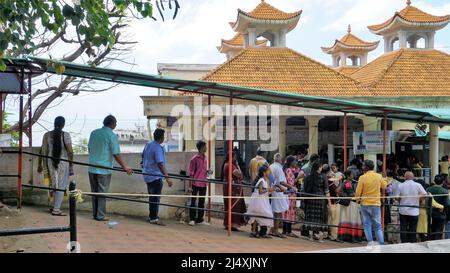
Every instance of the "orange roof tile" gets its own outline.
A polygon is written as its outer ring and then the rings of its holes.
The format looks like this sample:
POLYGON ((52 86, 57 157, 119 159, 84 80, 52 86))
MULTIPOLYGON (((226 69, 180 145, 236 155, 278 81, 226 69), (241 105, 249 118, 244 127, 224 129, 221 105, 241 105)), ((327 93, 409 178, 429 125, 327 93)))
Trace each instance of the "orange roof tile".
POLYGON ((366 42, 360 39, 351 33, 351 29, 349 24, 348 31, 348 33, 340 39, 339 40, 335 40, 335 44, 333 46, 329 47, 322 47, 322 50, 326 52, 331 50, 335 48, 338 44, 342 45, 346 47, 361 48, 368 48, 375 47, 374 50, 379 43, 379 41, 373 42, 366 42))
POLYGON ((253 11, 249 12, 245 12, 239 9, 238 12, 252 18, 264 20, 286 20, 291 19, 300 15, 302 12, 301 10, 296 12, 288 13, 282 11, 274 7, 262 0, 261 2, 253 11))
POLYGON ((361 68, 358 66, 341 66, 334 69, 339 72, 348 76, 349 76, 359 69, 361 68))
POLYGON ((364 86, 368 88, 376 96, 450 96, 450 55, 437 50, 411 49, 401 49, 385 54, 351 74, 352 78, 360 82, 364 86))
POLYGON ((383 23, 375 25, 368 26, 368 29, 375 32, 383 29, 390 25, 394 20, 398 17, 408 22, 413 23, 438 23, 448 21, 450 21, 450 15, 441 16, 437 16, 431 15, 413 6, 408 1, 408 5, 404 9, 399 12, 396 12, 395 15, 383 23))
POLYGON ((313 60, 290 49, 282 47, 278 48, 269 47, 261 48, 251 47, 243 50, 203 78, 203 80, 233 85, 303 94, 307 95, 336 97, 339 96, 370 96, 371 94, 367 89, 360 87, 358 82, 344 75, 325 65, 313 60))

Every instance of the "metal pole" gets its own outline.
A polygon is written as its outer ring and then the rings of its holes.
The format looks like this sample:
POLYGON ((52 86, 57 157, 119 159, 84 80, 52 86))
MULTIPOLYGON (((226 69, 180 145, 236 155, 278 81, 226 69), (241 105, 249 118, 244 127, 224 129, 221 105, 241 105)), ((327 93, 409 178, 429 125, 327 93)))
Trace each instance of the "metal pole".
POLYGON ((348 159, 347 158, 347 144, 348 146, 347 139, 347 126, 348 128, 347 119, 347 113, 344 113, 344 131, 343 129, 344 133, 344 163, 343 172, 345 172, 347 168, 348 159))
POLYGON ((426 197, 426 206, 428 207, 427 210, 427 239, 428 241, 432 240, 431 230, 431 226, 432 206, 432 198, 434 197, 426 197))
POLYGON ((23 165, 22 167, 23 155, 23 104, 24 82, 24 71, 23 69, 21 70, 20 85, 19 110, 19 144, 18 151, 19 149, 18 160, 18 174, 17 193, 18 201, 17 208, 20 209, 22 205, 22 171, 23 165))
POLYGON ((0 93, 0 134, 4 133, 3 132, 3 93, 0 93))
POLYGON ((232 166, 233 168, 232 161, 232 151, 233 127, 233 112, 232 108, 233 102, 233 95, 231 91, 230 93, 230 103, 229 107, 230 111, 229 116, 229 157, 228 168, 229 166, 228 173, 228 236, 231 236, 232 219, 232 215, 231 211, 232 207, 232 201, 231 197, 232 189, 232 166))
MULTIPOLYGON (((388 112, 384 111, 383 124, 383 167, 382 169, 384 177, 386 178, 386 160, 387 132, 387 113, 388 112)), ((382 230, 386 229, 385 228, 385 208, 384 204, 382 204, 381 210, 382 224, 382 230)), ((383 203, 386 201, 387 200, 383 199, 383 203)), ((382 195, 384 196, 384 191, 382 195)))
MULTIPOLYGON (((77 240, 77 234, 76 213, 76 197, 72 194, 70 194, 69 205, 69 220, 70 234, 69 253, 79 253, 80 251, 79 246, 77 240)), ((72 180, 69 185, 69 191, 71 192, 75 190, 76 188, 76 183, 72 180)))
POLYGON ((28 119, 29 137, 29 146, 31 149, 32 145, 32 89, 31 89, 32 87, 31 80, 32 82, 31 71, 28 75, 28 119))
POLYGON ((387 160, 386 158, 387 142, 387 113, 385 110, 383 120, 384 124, 383 129, 384 129, 383 136, 383 173, 386 177, 387 160))
MULTIPOLYGON (((211 157, 212 153, 211 148, 211 127, 212 127, 210 123, 211 121, 211 95, 208 95, 208 126, 209 124, 208 133, 208 169, 211 170, 211 157)), ((208 221, 210 224, 211 220, 211 184, 208 184, 208 221)))

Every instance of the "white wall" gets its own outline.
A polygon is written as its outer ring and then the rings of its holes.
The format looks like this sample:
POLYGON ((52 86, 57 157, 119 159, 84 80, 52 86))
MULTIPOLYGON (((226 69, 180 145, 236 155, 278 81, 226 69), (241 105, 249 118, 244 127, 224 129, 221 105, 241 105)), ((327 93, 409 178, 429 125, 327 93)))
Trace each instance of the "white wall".
MULTIPOLYGON (((145 184, 141 175, 135 175, 129 176, 120 172, 113 172, 110 190, 111 193, 147 193, 147 189, 145 184)), ((148 217, 148 205, 144 204, 115 200, 107 200, 107 211, 111 213, 148 217)), ((33 185, 43 185, 43 177, 37 173, 37 158, 25 155, 23 169, 23 184, 29 184, 31 175, 33 185), (33 171, 32 176, 30 172, 31 167, 33 171)), ((179 174, 180 170, 185 170, 193 153, 170 152, 166 154, 167 164, 169 172, 179 174)), ((47 198, 47 191, 24 188, 24 203, 35 205, 48 205, 47 198)), ((17 173, 17 155, 5 154, 0 154, 0 174, 12 174, 17 173)), ((76 166, 74 179, 77 184, 77 188, 89 193, 90 189, 87 167, 81 166, 76 166)), ((0 193, 15 195, 17 180, 16 178, 0 178, 0 193)), ((165 182, 162 194, 184 195, 184 183, 179 180, 173 180, 174 184, 170 189, 165 182)), ((122 154, 124 160, 133 168, 139 168, 140 154, 122 154)), ((175 215, 176 208, 172 208, 160 206, 160 218, 173 218, 175 215)), ((178 204, 184 204, 188 198, 172 198, 169 197, 161 199, 161 203, 178 204)), ((90 197, 84 196, 84 202, 77 205, 79 210, 91 211, 91 204, 90 197)), ((87 162, 87 155, 76 155, 74 161, 87 162)), ((38 151, 35 147, 34 152, 38 151)))

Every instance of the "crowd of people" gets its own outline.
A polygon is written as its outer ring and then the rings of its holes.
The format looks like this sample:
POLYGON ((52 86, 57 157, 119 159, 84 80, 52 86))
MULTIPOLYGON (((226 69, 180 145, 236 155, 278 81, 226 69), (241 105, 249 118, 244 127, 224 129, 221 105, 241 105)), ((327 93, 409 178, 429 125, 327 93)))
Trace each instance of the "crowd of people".
MULTIPOLYGON (((345 170, 342 160, 330 165, 323 163, 320 155, 303 153, 283 157, 278 153, 274 155, 270 165, 263 150, 258 149, 254 158, 249 163, 248 174, 252 187, 251 197, 247 206, 244 197, 244 179, 246 173, 237 150, 233 150, 231 166, 227 154, 222 165, 220 179, 227 182, 230 174, 232 182, 231 193, 227 183, 223 185, 224 205, 224 228, 228 227, 228 195, 231 195, 231 221, 232 231, 239 231, 242 226, 251 224, 251 238, 281 238, 306 236, 312 241, 322 242, 327 238, 333 241, 359 242, 366 240, 370 246, 374 244, 374 237, 379 244, 385 244, 385 238, 394 243, 399 230, 401 242, 413 242, 449 238, 450 221, 450 202, 448 194, 448 157, 443 157, 440 166, 441 173, 435 176, 431 184, 427 184, 419 177, 421 165, 419 161, 413 158, 410 169, 404 171, 399 169, 393 157, 389 157, 387 176, 377 172, 379 163, 355 158, 345 170), (301 222, 301 230, 299 234, 294 233, 293 225, 301 222), (389 234, 383 225, 394 226, 389 234), (383 198, 390 195, 396 198, 383 198)), ((113 132, 117 124, 116 118, 110 114, 104 119, 103 127, 93 131, 90 136, 88 145, 89 155, 89 178, 92 192, 108 193, 112 171, 101 167, 112 168, 114 159, 129 176, 134 172, 122 159, 117 137, 113 132)), ((74 160, 70 135, 63 131, 65 121, 63 117, 56 117, 54 130, 44 135, 41 154, 53 157, 49 160, 43 156, 39 162, 38 170, 52 181, 52 186, 59 189, 67 189, 69 175, 73 174, 72 163, 58 159, 74 160)), ((196 146, 198 151, 190 160, 188 175, 190 179, 188 189, 191 199, 189 213, 189 225, 210 225, 204 219, 205 198, 208 185, 208 176, 213 172, 208 169, 206 156, 207 146, 204 141, 199 141, 196 146)), ((165 133, 163 129, 156 129, 153 134, 153 141, 147 143, 143 151, 141 165, 144 179, 149 195, 160 195, 165 181, 170 188, 173 184, 168 174, 165 153, 162 145, 165 133)), ((106 198, 101 196, 92 196, 93 218, 98 221, 110 221, 106 214, 106 198)), ((150 196, 149 201, 149 223, 159 225, 165 225, 159 218, 159 196, 150 196)), ((56 216, 65 215, 61 210, 63 192, 55 192, 51 213, 56 216)))

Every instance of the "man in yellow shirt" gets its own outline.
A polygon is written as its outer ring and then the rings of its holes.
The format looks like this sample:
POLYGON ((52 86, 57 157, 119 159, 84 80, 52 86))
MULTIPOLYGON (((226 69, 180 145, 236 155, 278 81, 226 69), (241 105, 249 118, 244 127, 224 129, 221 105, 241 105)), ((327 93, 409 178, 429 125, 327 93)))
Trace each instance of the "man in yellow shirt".
POLYGON ((381 203, 380 199, 381 191, 386 189, 387 182, 381 175, 374 172, 374 162, 370 160, 365 160, 363 166, 364 173, 359 179, 356 191, 355 198, 361 205, 361 210, 364 230, 369 247, 373 245, 372 230, 372 225, 375 230, 376 238, 379 244, 383 246, 384 242, 382 227, 381 210, 381 203))

